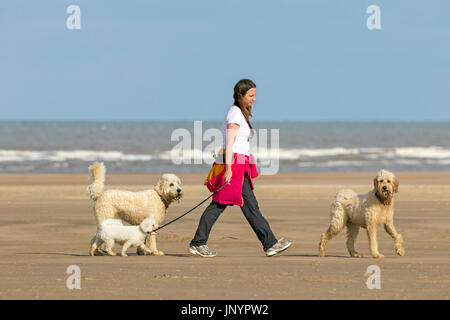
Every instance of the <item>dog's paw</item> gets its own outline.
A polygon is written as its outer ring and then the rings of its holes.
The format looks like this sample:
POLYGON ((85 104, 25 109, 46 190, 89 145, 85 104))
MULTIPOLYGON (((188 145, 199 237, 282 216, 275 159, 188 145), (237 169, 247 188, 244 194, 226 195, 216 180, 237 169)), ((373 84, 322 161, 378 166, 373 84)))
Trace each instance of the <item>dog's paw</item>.
POLYGON ((153 255, 158 256, 164 256, 164 252, 157 250, 150 253, 153 255))
POLYGON ((101 251, 97 250, 96 250, 90 255, 97 256, 103 256, 103 253, 101 251))
POLYGON ((403 247, 399 247, 395 249, 397 250, 396 251, 397 255, 402 256, 404 256, 405 252, 404 248, 403 247))
POLYGON ((357 252, 354 253, 350 255, 353 257, 358 258, 363 258, 363 255, 357 252))
POLYGON ((375 254, 371 254, 373 255, 373 258, 377 258, 377 259, 381 258, 385 258, 383 257, 385 256, 379 253, 375 254))
POLYGON ((136 250, 137 255, 144 256, 151 253, 150 252, 150 251, 143 249, 138 247, 137 252, 136 250))

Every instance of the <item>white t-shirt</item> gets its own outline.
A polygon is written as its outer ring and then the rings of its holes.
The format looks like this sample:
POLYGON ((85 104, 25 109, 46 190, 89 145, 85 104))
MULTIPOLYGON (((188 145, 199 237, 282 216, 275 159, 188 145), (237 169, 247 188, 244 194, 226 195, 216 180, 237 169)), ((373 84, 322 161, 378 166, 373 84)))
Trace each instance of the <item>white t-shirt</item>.
POLYGON ((226 146, 227 128, 227 124, 235 123, 239 125, 237 136, 232 148, 233 153, 238 153, 248 155, 250 154, 250 144, 249 142, 250 138, 253 134, 246 120, 239 107, 234 105, 229 108, 226 114, 222 125, 223 147, 225 150, 226 146))

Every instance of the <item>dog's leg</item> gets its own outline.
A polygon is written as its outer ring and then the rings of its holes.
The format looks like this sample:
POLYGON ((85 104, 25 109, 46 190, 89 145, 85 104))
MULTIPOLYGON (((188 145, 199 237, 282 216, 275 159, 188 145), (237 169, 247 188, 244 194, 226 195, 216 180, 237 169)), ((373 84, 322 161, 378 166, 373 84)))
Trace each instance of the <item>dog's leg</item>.
POLYGON ((89 251, 90 256, 94 256, 97 248, 98 246, 98 244, 97 237, 94 237, 94 241, 91 242, 91 246, 90 253, 89 251))
POLYGON ((351 222, 347 223, 347 243, 346 241, 348 251, 350 255, 350 256, 359 258, 364 257, 360 254, 355 250, 354 245, 359 232, 359 226, 357 225, 351 224, 351 222))
POLYGON ((385 223, 384 227, 387 233, 394 239, 395 243, 395 250, 398 255, 403 256, 405 252, 404 247, 403 239, 401 235, 402 234, 398 234, 393 224, 393 220, 390 220, 385 223))
POLYGON ((144 245, 146 244, 142 244, 137 247, 137 254, 140 255, 146 255, 146 253, 150 253, 148 248, 144 245))
POLYGON ((103 243, 97 248, 97 252, 99 252, 99 254, 103 254, 101 253, 106 252, 106 247, 105 243, 103 243))
MULTIPOLYGON (((97 221, 97 232, 99 231, 99 227, 102 222, 106 219, 111 219, 115 217, 116 210, 113 205, 109 203, 105 203, 104 201, 97 201, 95 202, 94 211, 94 215, 97 221)), ((106 245, 105 243, 101 243, 97 248, 95 252, 95 255, 99 255, 100 256, 107 252, 106 249, 106 245)))
POLYGON ((147 253, 150 254, 150 252, 148 248, 144 245, 137 247, 137 255, 146 255, 147 253))
POLYGON ((328 240, 326 236, 326 234, 322 234, 320 239, 319 246, 319 251, 318 255, 319 257, 323 257, 325 256, 325 252, 327 241, 328 240))
POLYGON ((367 231, 369 243, 370 248, 372 256, 375 258, 384 258, 384 256, 378 252, 377 235, 377 226, 369 223, 367 226, 367 231))
POLYGON ((128 256, 126 252, 127 252, 128 248, 131 246, 131 242, 125 242, 122 247, 121 256, 128 256))
POLYGON ((140 255, 164 255, 164 253, 163 252, 156 249, 156 238, 155 234, 153 234, 147 236, 143 245, 137 247, 137 254, 140 255), (150 238, 153 237, 153 239, 150 238))
MULTIPOLYGON (((105 244, 102 242, 100 242, 100 243, 96 245, 96 248, 93 253, 94 256, 103 256, 104 248, 105 248, 105 244)), ((91 240, 91 249, 92 247, 96 240, 96 236, 94 236, 91 240)))
POLYGON ((149 243, 150 245, 149 239, 149 235, 147 235, 144 241, 144 244, 141 245, 137 247, 137 255, 147 255, 147 254, 151 255, 152 253, 149 248, 149 243))
POLYGON ((325 256, 325 253, 326 245, 328 241, 329 240, 335 236, 342 230, 343 226, 341 227, 342 226, 335 227, 337 226, 330 226, 325 233, 321 235, 319 246, 319 256, 321 257, 325 256))
POLYGON ((108 239, 106 243, 106 245, 105 252, 112 256, 115 256, 116 255, 112 250, 114 246, 115 243, 114 240, 110 239, 108 239))
POLYGON ((152 255, 161 256, 165 255, 164 254, 164 252, 158 250, 156 246, 156 233, 152 232, 148 237, 147 235, 146 243, 152 255))
POLYGON ((331 218, 330 225, 326 233, 322 234, 320 239, 319 248, 319 256, 321 257, 325 256, 325 250, 328 239, 329 240, 336 235, 342 230, 345 225, 346 221, 345 214, 344 210, 342 206, 339 202, 334 202, 331 209, 331 218))

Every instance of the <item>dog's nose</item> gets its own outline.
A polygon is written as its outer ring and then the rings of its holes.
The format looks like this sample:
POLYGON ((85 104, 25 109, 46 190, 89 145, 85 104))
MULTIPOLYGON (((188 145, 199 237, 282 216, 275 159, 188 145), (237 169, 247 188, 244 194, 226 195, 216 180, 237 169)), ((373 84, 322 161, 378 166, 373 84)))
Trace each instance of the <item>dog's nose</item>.
POLYGON ((382 189, 385 190, 388 188, 385 186, 383 186, 382 189))
POLYGON ((180 193, 181 191, 180 187, 179 189, 178 187, 177 192, 180 193))

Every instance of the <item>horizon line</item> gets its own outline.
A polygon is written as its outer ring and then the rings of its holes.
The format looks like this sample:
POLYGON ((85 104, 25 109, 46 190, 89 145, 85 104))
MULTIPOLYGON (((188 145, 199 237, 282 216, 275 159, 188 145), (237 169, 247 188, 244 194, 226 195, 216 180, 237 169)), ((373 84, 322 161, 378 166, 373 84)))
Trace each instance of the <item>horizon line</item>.
MULTIPOLYGON (((123 120, 115 119, 104 120, 66 119, 0 119, 0 122, 6 123, 7 122, 53 122, 58 123, 71 122, 104 123, 148 123, 152 122, 163 123, 190 122, 198 121, 209 122, 221 122, 224 120, 213 120, 209 119, 205 120, 201 119, 194 120, 178 119, 180 120, 152 119, 127 119, 123 120)), ((259 120, 254 122, 288 123, 418 123, 433 123, 450 124, 450 120, 294 120, 290 119, 288 120, 259 120)))

